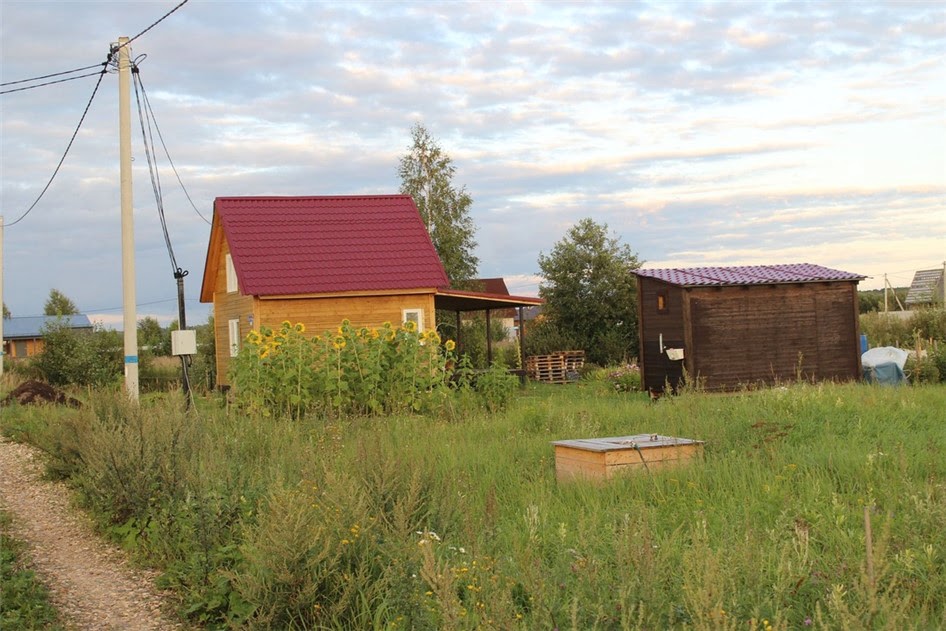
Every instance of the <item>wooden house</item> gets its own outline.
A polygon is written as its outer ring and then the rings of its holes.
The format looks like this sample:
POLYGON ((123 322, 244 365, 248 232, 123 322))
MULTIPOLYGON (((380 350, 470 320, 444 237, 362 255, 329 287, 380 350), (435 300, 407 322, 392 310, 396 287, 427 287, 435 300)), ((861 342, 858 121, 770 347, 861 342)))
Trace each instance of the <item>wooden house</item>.
POLYGON ((710 390, 730 390, 746 385, 794 380, 800 378, 819 380, 857 380, 861 375, 857 284, 864 276, 808 264, 751 266, 637 270, 640 354, 643 387, 652 392, 662 391, 667 383, 676 388, 686 374, 710 390))
POLYGON ((200 301, 214 303, 217 383, 226 386, 230 358, 237 355, 247 333, 262 326, 277 328, 282 321, 301 322, 312 335, 334 329, 346 318, 357 326, 379 326, 388 321, 398 325, 413 320, 421 331, 436 327, 435 309, 447 309, 460 312, 542 304, 540 299, 451 290, 443 267, 412 198, 406 195, 376 195, 364 196, 282 197, 224 197, 216 198, 200 301))
POLYGON ((3 323, 3 355, 12 358, 24 358, 40 353, 43 349, 43 335, 47 326, 57 322, 61 322, 73 330, 91 332, 94 328, 87 315, 77 314, 62 316, 37 316, 4 318, 3 323))

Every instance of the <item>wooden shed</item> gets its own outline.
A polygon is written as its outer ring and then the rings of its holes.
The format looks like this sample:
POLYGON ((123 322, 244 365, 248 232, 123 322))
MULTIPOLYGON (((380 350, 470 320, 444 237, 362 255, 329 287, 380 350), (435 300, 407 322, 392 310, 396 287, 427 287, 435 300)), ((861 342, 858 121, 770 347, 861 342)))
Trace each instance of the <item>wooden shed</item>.
POLYGON ((83 332, 93 332, 93 326, 88 317, 83 314, 60 316, 34 316, 5 318, 3 325, 3 355, 16 359, 33 356, 43 351, 44 346, 43 337, 47 326, 59 323, 73 330, 83 332))
POLYGON ((794 380, 800 377, 813 380, 851 380, 861 377, 857 284, 864 276, 809 264, 772 265, 637 270, 642 385, 651 392, 662 392, 668 382, 673 388, 680 384, 685 374, 710 390, 730 390, 746 385, 794 380))
POLYGON ((309 333, 316 334, 335 329, 346 318, 357 326, 380 326, 385 322, 400 324, 412 320, 422 332, 436 326, 435 309, 465 311, 498 309, 543 303, 538 299, 451 290, 442 264, 412 198, 406 195, 374 195, 364 196, 274 197, 224 197, 216 198, 200 300, 214 304, 217 384, 226 386, 230 358, 237 355, 247 333, 262 326, 277 328, 282 321, 302 322, 309 333))

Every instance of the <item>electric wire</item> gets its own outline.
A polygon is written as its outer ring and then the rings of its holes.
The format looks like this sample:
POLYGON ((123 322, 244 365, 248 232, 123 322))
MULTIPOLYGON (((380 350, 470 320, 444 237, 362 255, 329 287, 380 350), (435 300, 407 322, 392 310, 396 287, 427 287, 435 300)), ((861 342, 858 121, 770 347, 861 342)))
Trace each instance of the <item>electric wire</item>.
POLYGON ((55 84, 58 84, 83 78, 94 76, 101 73, 97 72, 95 73, 90 73, 77 76, 43 83, 35 85, 27 86, 8 90, 0 91, 0 95, 8 94, 18 92, 29 90, 55 84))
POLYGON ((38 204, 50 187, 61 168, 68 154, 87 115, 97 93, 103 79, 106 73, 106 69, 102 69, 99 73, 99 78, 85 107, 85 108, 64 152, 50 178, 36 199, 23 214, 14 221, 2 224, 5 227, 10 227, 16 225, 26 217, 38 204))
POLYGON ((46 79, 59 76, 76 73, 106 65, 107 62, 104 62, 83 67, 65 71, 58 72, 30 78, 0 83, 0 87, 25 83, 29 83, 46 79))
POLYGON ((190 0, 183 0, 163 16, 146 28, 115 49, 116 50, 122 47, 130 45, 134 41, 155 27, 188 2, 190 0))
POLYGON ((143 100, 149 114, 150 121, 152 122, 170 166, 185 196, 195 212, 204 222, 210 225, 211 223, 200 211, 193 201, 182 180, 170 155, 152 108, 146 90, 139 73, 137 79, 141 89, 143 100))
POLYGON ((151 121, 147 116, 147 112, 142 102, 141 93, 139 89, 140 78, 137 66, 133 64, 132 73, 136 100, 138 107, 138 113, 147 163, 154 196, 165 242, 168 252, 172 268, 172 273, 177 273, 181 271, 177 264, 169 236, 163 204, 163 197, 159 174, 156 165, 156 160, 153 154, 153 137, 151 121), (145 118, 148 118, 147 131, 146 129, 145 118))

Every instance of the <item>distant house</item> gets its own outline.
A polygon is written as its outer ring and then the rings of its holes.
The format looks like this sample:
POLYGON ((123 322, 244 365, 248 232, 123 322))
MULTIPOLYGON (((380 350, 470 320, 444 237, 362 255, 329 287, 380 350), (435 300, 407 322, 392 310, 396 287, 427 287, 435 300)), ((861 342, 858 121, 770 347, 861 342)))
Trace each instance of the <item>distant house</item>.
POLYGON ((80 315, 54 316, 7 317, 3 321, 3 353, 7 356, 13 358, 24 358, 40 353, 43 348, 43 334, 47 325, 60 321, 72 329, 79 331, 93 331, 93 326, 87 315, 80 315))
POLYGON ((436 327, 435 309, 446 309, 461 312, 542 304, 539 299, 449 289, 447 276, 412 198, 405 195, 376 195, 368 196, 294 197, 221 197, 216 199, 200 300, 214 303, 217 383, 226 385, 230 358, 236 355, 249 331, 264 326, 275 328, 283 321, 302 322, 312 334, 335 328, 346 318, 357 326, 381 326, 385 321, 400 324, 413 320, 421 331, 436 327))
POLYGON ((794 380, 798 377, 819 380, 851 380, 861 377, 857 284, 865 276, 808 264, 729 267, 716 267, 637 270, 641 370, 643 386, 650 391, 662 391, 667 383, 676 388, 687 375, 700 381, 707 389, 726 390, 752 384, 794 380))
POLYGON ((905 301, 908 310, 936 304, 942 304, 944 299, 944 270, 942 268, 916 271, 905 301))
MULTIPOLYGON (((503 278, 499 277, 497 278, 491 278, 477 279, 470 282, 471 286, 477 291, 496 296, 511 296, 503 278)), ((492 315, 494 320, 498 319, 506 331, 506 335, 507 339, 515 337, 516 317, 517 310, 514 308, 496 310, 492 315)))

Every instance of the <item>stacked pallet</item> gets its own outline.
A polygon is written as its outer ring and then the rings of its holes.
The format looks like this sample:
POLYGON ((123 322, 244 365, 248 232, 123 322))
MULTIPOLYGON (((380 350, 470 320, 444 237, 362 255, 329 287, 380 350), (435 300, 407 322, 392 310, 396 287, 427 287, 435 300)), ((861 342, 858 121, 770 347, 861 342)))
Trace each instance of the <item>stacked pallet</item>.
POLYGON ((530 379, 547 383, 564 384, 570 381, 577 381, 580 369, 584 363, 584 351, 562 351, 551 354, 531 356, 526 359, 526 369, 530 379))

